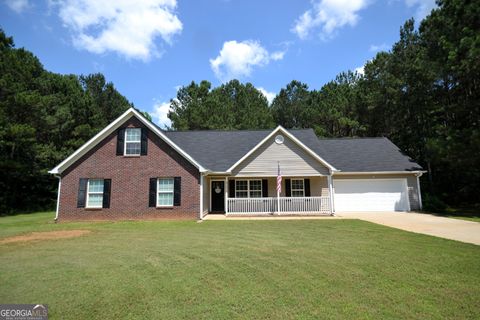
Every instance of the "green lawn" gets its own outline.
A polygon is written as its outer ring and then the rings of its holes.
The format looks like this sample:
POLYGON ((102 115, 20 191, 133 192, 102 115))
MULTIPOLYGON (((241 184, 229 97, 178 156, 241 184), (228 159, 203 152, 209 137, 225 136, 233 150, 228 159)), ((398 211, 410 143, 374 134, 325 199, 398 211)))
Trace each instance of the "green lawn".
POLYGON ((224 221, 208 221, 201 223, 190 221, 154 222, 78 223, 52 224, 53 212, 0 218, 0 238, 36 231, 75 229, 89 229, 91 233, 78 238, 20 243, 0 244, 0 303, 48 303, 51 319, 180 319, 290 319, 294 318, 423 319, 429 318, 480 319, 480 246, 473 245, 406 232, 356 220, 224 221))
POLYGON ((477 222, 480 222, 480 209, 476 208, 455 208, 449 207, 444 210, 444 212, 436 213, 434 214, 441 216, 452 218, 465 220, 477 222))
POLYGON ((457 219, 471 221, 476 222, 480 222, 480 217, 476 216, 464 216, 450 215, 446 215, 446 217, 457 219))

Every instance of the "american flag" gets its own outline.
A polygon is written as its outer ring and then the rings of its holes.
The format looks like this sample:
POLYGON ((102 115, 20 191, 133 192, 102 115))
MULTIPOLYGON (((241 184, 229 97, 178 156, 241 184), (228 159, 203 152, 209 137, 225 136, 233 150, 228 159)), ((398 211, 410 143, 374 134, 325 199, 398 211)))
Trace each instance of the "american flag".
POLYGON ((281 192, 282 178, 280 168, 279 162, 278 163, 277 183, 277 194, 280 194, 281 192))

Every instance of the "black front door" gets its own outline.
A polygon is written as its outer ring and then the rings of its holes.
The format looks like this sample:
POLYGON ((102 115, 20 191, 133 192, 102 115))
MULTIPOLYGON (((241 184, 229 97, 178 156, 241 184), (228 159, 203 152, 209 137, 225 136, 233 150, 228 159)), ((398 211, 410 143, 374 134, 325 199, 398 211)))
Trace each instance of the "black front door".
POLYGON ((225 196, 224 181, 212 181, 211 186, 211 211, 214 212, 224 212, 225 208, 225 196))

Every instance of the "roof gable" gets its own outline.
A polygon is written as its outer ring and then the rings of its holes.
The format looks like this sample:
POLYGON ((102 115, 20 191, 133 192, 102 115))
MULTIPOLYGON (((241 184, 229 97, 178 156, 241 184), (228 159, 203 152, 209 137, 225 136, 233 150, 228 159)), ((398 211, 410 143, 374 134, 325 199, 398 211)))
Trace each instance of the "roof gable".
POLYGON ((300 147, 303 149, 314 158, 325 166, 331 171, 337 171, 337 169, 330 164, 304 144, 298 139, 293 135, 281 126, 279 126, 275 129, 266 137, 240 159, 226 171, 231 172, 244 161, 252 154, 263 145, 269 141, 274 135, 281 133, 300 147))
POLYGON ((275 142, 276 134, 261 144, 255 151, 250 154, 231 171, 232 175, 239 176, 276 176, 278 172, 277 162, 280 167, 282 176, 307 176, 330 175, 330 169, 324 164, 319 161, 299 145, 289 138, 284 136, 283 144, 275 142))
POLYGON ((165 135, 161 130, 133 108, 130 108, 84 144, 68 157, 53 169, 48 172, 52 174, 60 174, 69 167, 109 135, 116 130, 130 118, 135 117, 143 123, 148 128, 159 136, 163 140, 175 150, 178 152, 202 172, 206 170, 187 153, 178 146, 165 135))

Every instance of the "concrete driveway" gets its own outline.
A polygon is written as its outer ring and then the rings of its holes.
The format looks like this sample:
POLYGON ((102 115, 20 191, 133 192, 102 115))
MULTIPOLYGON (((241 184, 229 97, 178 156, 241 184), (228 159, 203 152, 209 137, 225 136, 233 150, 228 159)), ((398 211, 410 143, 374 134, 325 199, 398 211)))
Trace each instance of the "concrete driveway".
POLYGON ((408 231, 430 235, 458 241, 480 245, 480 223, 476 222, 435 216, 430 214, 408 212, 344 212, 342 213, 337 213, 336 216, 347 218, 359 219, 387 226, 408 231))

